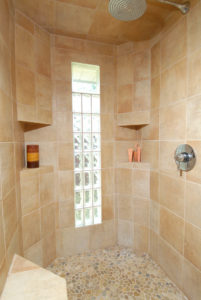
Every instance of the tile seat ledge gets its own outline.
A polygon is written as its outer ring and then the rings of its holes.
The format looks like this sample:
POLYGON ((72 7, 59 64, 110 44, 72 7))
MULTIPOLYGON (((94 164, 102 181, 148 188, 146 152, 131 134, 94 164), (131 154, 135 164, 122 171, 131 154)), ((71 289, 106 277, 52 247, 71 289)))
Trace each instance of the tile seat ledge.
POLYGON ((20 256, 14 255, 12 263, 8 275, 1 298, 1 300, 39 300, 67 300, 67 294, 66 283, 65 279, 58 276, 49 271, 46 270, 20 256))
POLYGON ((150 168, 150 163, 144 162, 118 162, 117 164, 117 168, 135 169, 149 170, 150 168))

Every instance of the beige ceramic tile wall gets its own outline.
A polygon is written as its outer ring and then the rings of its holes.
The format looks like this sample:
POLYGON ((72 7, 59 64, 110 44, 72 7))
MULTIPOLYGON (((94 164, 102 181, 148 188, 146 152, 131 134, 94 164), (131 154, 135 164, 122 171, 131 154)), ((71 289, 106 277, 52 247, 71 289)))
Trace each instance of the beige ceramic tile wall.
POLYGON ((18 11, 15 11, 15 42, 16 46, 15 48, 16 70, 16 88, 17 106, 18 120, 27 122, 51 124, 52 118, 52 92, 51 71, 50 38, 50 34, 45 31, 28 19, 18 11))
POLYGON ((21 197, 22 221, 22 240, 24 257, 42 266, 46 266, 56 258, 56 237, 55 230, 56 232, 55 222, 56 218, 55 201, 54 175, 52 166, 46 166, 35 169, 23 169, 20 173, 21 197))
POLYGON ((121 45, 117 47, 117 113, 122 113, 126 112, 150 110, 150 51, 149 42, 139 42, 137 43, 129 43, 121 45))
POLYGON ((181 18, 174 27, 163 33, 154 41, 151 50, 151 125, 142 129, 142 137, 143 159, 152 163, 151 174, 150 230, 150 252, 153 257, 191 300, 199 300, 201 296, 201 228, 200 218, 201 214, 201 202, 200 198, 201 184, 200 154, 201 136, 201 54, 201 43, 200 39, 201 29, 201 2, 191 9, 187 16, 181 18), (177 146, 183 143, 192 145, 197 155, 196 167, 188 173, 184 173, 181 178, 174 162, 174 152, 177 146))
POLYGON ((23 165, 23 131, 21 127, 17 122, 15 95, 15 70, 14 29, 14 13, 11 1, 2 0, 0 3, 0 294, 14 253, 22 254, 21 235, 21 217, 19 172, 23 165))
POLYGON ((122 246, 130 247, 134 248, 136 253, 141 254, 148 251, 149 243, 149 206, 150 200, 149 196, 150 186, 150 172, 149 167, 142 168, 142 166, 137 168, 121 167, 116 169, 116 196, 118 223, 117 222, 118 238, 118 244, 122 246))
MULTIPOLYGON (((134 148, 140 138, 139 131, 137 127, 131 129, 127 128, 116 127, 116 142, 115 146, 116 154, 116 194, 117 216, 117 220, 118 242, 120 245, 133 247, 137 253, 147 252, 149 243, 149 199, 149 186, 150 182, 149 175, 149 169, 141 169, 119 168, 117 164, 128 161, 128 148, 134 148)), ((149 42, 141 43, 128 43, 117 47, 117 94, 116 113, 149 110, 150 105, 150 51, 149 42)))
POLYGON ((53 101, 53 122, 52 126, 31 131, 25 133, 25 139, 26 143, 39 143, 40 147, 40 161, 42 165, 53 165, 56 183, 56 222, 57 256, 66 256, 73 253, 85 251, 90 249, 114 245, 116 240, 115 229, 114 188, 114 138, 115 134, 114 117, 115 85, 116 74, 115 55, 115 47, 110 45, 102 44, 76 39, 59 36, 53 36, 52 47, 52 73, 54 94, 53 101), (103 224, 94 226, 77 229, 74 228, 73 169, 73 147, 72 126, 71 65, 71 61, 100 65, 101 75, 101 120, 102 142, 102 175, 103 217, 103 224))

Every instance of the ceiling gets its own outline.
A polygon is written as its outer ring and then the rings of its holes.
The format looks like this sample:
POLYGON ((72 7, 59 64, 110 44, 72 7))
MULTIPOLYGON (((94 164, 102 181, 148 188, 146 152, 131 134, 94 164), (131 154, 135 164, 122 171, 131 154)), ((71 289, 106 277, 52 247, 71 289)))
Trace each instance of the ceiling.
MULTIPOLYGON (((166 21, 173 11, 177 11, 177 9, 167 5, 159 3, 155 0, 147 0, 147 9, 145 14, 138 20, 129 22, 125 22, 114 19, 108 12, 108 4, 109 0, 14 0, 15 6, 18 9, 37 23, 49 31, 49 32, 68 36, 109 43, 118 44, 130 41, 137 41, 150 39, 162 29, 166 21)), ((182 3, 182 0, 177 1, 182 3)))

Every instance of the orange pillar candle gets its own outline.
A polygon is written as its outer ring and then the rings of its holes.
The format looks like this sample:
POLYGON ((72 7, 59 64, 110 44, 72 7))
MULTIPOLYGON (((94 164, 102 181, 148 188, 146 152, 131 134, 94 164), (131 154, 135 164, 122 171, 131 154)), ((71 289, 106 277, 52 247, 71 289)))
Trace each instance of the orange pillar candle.
POLYGON ((39 166, 39 145, 27 145, 27 168, 38 168, 39 166))

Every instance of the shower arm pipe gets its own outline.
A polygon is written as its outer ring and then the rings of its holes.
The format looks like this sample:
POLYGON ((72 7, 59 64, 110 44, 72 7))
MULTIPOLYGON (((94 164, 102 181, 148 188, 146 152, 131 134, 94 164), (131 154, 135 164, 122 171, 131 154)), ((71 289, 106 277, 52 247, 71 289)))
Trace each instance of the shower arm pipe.
POLYGON ((188 13, 188 12, 190 8, 190 2, 186 2, 182 4, 173 2, 168 0, 156 0, 159 2, 166 4, 168 4, 177 8, 184 14, 188 13))

